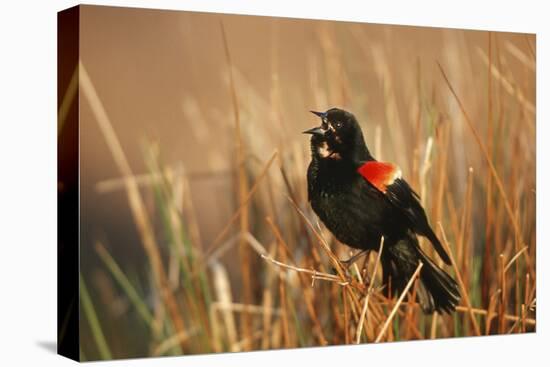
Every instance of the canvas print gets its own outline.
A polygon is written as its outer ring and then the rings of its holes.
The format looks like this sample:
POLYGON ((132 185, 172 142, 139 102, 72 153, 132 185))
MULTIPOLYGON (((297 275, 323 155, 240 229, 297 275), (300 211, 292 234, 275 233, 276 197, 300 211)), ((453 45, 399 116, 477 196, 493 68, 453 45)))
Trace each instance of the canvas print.
POLYGON ((536 37, 531 34, 113 7, 79 6, 59 13, 59 183, 59 353, 81 361, 248 351, 525 333, 536 331, 536 87, 536 37))

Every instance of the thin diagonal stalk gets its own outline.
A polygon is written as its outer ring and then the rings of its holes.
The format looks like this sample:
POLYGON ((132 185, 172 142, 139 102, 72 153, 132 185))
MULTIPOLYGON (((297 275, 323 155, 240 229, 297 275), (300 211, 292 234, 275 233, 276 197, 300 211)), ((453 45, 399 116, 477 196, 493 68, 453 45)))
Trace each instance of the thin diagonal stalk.
POLYGON ((467 306, 469 310, 470 319, 475 331, 477 336, 481 335, 480 329, 476 319, 473 312, 468 292, 463 281, 456 262, 450 247, 448 243, 447 237, 442 225, 441 222, 438 222, 442 236, 443 240, 442 244, 444 245, 445 249, 449 255, 457 280, 461 289, 462 295, 467 306))
POLYGON ((390 314, 386 320, 383 326, 376 339, 375 338, 375 343, 379 342, 385 333, 391 322, 393 318, 397 312, 405 296, 410 288, 414 282, 420 271, 423 266, 423 262, 419 262, 419 264, 410 279, 397 301, 394 306, 390 314))
POLYGON ((112 355, 109 348, 102 330, 99 320, 95 311, 93 303, 89 294, 84 280, 81 274, 79 275, 80 289, 80 294, 81 304, 91 329, 92 335, 98 349, 99 354, 101 358, 107 360, 112 359, 112 355))
POLYGON ((116 262, 106 249, 101 243, 96 243, 96 251, 111 273, 113 277, 134 305, 137 311, 149 327, 152 325, 153 317, 143 300, 116 262))
POLYGON ((356 341, 355 339, 356 344, 359 344, 360 340, 361 333, 363 328, 363 323, 367 323, 366 315, 368 307, 369 301, 370 296, 373 289, 374 282, 375 276, 377 272, 381 257, 383 249, 384 243, 384 237, 381 237, 380 245, 378 253, 377 258, 372 274, 370 278, 370 282, 365 299, 364 305, 361 314, 356 334, 356 341))

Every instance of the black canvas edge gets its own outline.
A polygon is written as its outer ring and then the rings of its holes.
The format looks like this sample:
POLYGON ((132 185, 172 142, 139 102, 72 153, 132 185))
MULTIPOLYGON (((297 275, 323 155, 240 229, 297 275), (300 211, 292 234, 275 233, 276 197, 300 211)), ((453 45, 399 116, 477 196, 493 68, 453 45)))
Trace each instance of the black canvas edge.
POLYGON ((57 252, 57 353, 68 358, 80 361, 79 314, 79 172, 80 165, 79 154, 79 98, 78 77, 80 22, 80 7, 76 6, 57 13, 57 97, 58 124, 57 161, 58 191, 57 198, 58 202, 57 223, 58 237, 57 252))

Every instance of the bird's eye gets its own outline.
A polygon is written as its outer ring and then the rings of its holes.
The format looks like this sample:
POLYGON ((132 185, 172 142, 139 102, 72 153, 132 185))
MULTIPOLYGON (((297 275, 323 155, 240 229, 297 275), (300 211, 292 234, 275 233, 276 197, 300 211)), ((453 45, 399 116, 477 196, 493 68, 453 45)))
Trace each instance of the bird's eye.
POLYGON ((342 127, 343 123, 342 125, 342 122, 338 121, 334 123, 334 127, 338 129, 342 127))

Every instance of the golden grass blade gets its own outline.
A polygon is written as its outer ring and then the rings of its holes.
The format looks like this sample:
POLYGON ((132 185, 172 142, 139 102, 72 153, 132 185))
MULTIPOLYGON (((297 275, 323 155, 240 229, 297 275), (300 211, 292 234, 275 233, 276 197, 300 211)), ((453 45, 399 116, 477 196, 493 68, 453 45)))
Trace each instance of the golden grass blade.
POLYGON ((427 140, 423 159, 420 171, 420 176, 419 178, 421 190, 420 198, 423 206, 426 206, 427 178, 428 171, 431 167, 431 154, 433 146, 433 138, 430 136, 427 140))
MULTIPOLYGON (((266 276, 266 282, 264 287, 262 291, 262 308, 263 312, 262 325, 263 332, 262 336, 261 347, 264 351, 265 350, 269 349, 270 343, 270 335, 272 331, 273 319, 273 303, 274 305, 273 288, 277 273, 272 270, 268 270, 266 276)), ((271 244, 269 252, 269 256, 273 257, 276 256, 277 248, 277 242, 275 241, 271 244)))
MULTIPOLYGON (((492 180, 492 174, 489 169, 486 173, 486 206, 485 219, 486 223, 485 228, 485 234, 484 253, 483 257, 481 281, 482 302, 486 305, 489 292, 489 274, 491 266, 491 256, 493 244, 492 239, 493 232, 491 225, 493 221, 495 208, 492 204, 493 199, 492 190, 493 185, 492 180)), ((487 149, 489 153, 494 152, 494 138, 493 97, 493 79, 492 72, 493 66, 492 37, 492 33, 488 31, 488 62, 487 83, 488 87, 487 92, 487 149)), ((500 61, 500 57, 497 57, 498 61, 500 61)))
MULTIPOLYGON (((114 178, 108 179, 101 181, 97 182, 95 186, 96 191, 101 194, 108 193, 126 188, 126 178, 114 178)), ((136 174, 133 178, 139 186, 150 186, 161 178, 158 173, 153 174, 149 173, 143 174, 136 174)))
POLYGON ((289 320, 288 303, 287 293, 285 285, 281 275, 279 286, 280 302, 282 310, 281 320, 282 324, 282 334, 284 346, 289 349, 292 345, 289 320))
POLYGON ((530 282, 530 278, 529 274, 526 274, 525 277, 525 287, 524 298, 524 302, 527 306, 529 303, 529 294, 530 282))
MULTIPOLYGON (((494 309, 495 311, 497 297, 500 295, 500 290, 497 290, 491 297, 489 301, 489 304, 487 310, 484 315, 485 315, 485 335, 489 335, 491 330, 491 322, 494 315, 494 309)), ((475 314, 475 309, 474 312, 475 314)))
POLYGON ((481 335, 481 330, 480 332, 479 326, 473 312, 469 296, 461 275, 450 247, 443 227, 441 223, 442 222, 438 222, 443 239, 442 243, 451 260, 451 263, 455 272, 455 275, 459 284, 463 298, 469 310, 470 319, 475 331, 476 335, 479 336, 481 335))
POLYGON ((512 265, 521 255, 523 253, 528 249, 528 246, 524 246, 521 250, 517 252, 514 256, 506 265, 504 269, 505 272, 509 271, 508 270, 512 265))
POLYGON ((313 270, 298 267, 286 264, 276 260, 272 258, 266 254, 261 254, 262 259, 275 265, 282 268, 292 270, 297 272, 311 275, 312 283, 312 288, 315 280, 323 280, 335 282, 342 286, 345 286, 349 284, 349 282, 342 282, 338 276, 331 274, 321 272, 313 269, 313 270))
POLYGON ((499 258, 499 284, 501 292, 500 293, 500 298, 498 318, 499 320, 499 333, 503 334, 505 331, 505 318, 504 316, 506 312, 506 303, 507 295, 506 282, 504 260, 504 255, 500 253, 499 258))
POLYGON ((267 312, 264 306, 251 304, 234 303, 218 302, 213 302, 212 307, 216 310, 228 310, 234 312, 255 314, 256 315, 263 315, 267 313, 272 314, 279 316, 282 312, 281 309, 273 308, 269 308, 267 312))
MULTIPOLYGON (((220 25, 225 54, 229 75, 229 84, 234 114, 235 124, 236 160, 236 167, 238 178, 238 195, 241 209, 239 218, 241 233, 248 232, 249 222, 248 202, 247 198, 248 186, 248 182, 246 173, 244 145, 241 133, 241 125, 237 94, 236 88, 233 75, 233 66, 226 33, 223 20, 220 20, 220 25)), ((242 237, 239 246, 239 253, 241 268, 242 291, 245 303, 252 302, 252 287, 251 283, 252 279, 251 275, 249 250, 242 237)), ((252 325, 249 316, 244 314, 242 320, 245 336, 244 340, 252 341, 252 325)), ((250 346, 245 343, 245 350, 250 350, 250 346)))
POLYGON ((349 316, 350 314, 348 302, 348 297, 346 297, 346 288, 342 288, 342 292, 343 312, 343 316, 344 320, 343 324, 344 334, 344 342, 345 344, 349 344, 351 340, 349 322, 349 316))
POLYGON ((464 271, 467 264, 467 260, 469 257, 467 251, 471 246, 467 245, 466 239, 469 238, 469 230, 471 227, 471 215, 472 201, 473 179, 473 168, 469 167, 468 171, 467 184, 464 202, 465 203, 462 214, 461 223, 460 236, 458 240, 456 260, 459 268, 465 279, 463 279, 466 284, 468 283, 467 273, 464 271))
MULTIPOLYGON (((124 189, 125 189, 125 185, 126 177, 114 177, 100 181, 95 184, 95 188, 97 192, 102 194, 124 189)), ((202 179, 214 177, 220 177, 229 176, 232 172, 229 170, 219 170, 221 171, 201 172, 176 172, 175 175, 185 176, 190 179, 202 179)), ((137 184, 144 187, 150 186, 162 178, 161 174, 155 173, 143 173, 141 174, 136 174, 133 176, 137 184)), ((166 169, 172 169, 168 164, 166 169)))
POLYGON ((174 335, 168 338, 159 344, 152 352, 152 356, 159 356, 163 355, 168 351, 177 346, 185 343, 198 332, 194 329, 190 329, 191 332, 187 332, 174 335))
POLYGON ((408 291, 413 284, 416 278, 419 274, 422 267, 424 263, 420 262, 410 279, 397 301, 385 322, 375 341, 375 344, 379 342, 385 333, 397 311, 408 291))
POLYGON ((242 351, 249 347, 252 343, 254 341, 262 337, 262 330, 256 330, 248 337, 246 337, 231 345, 230 348, 231 351, 242 351))
POLYGON ((430 332, 430 339, 435 339, 437 336, 437 323, 439 318, 437 313, 433 313, 432 318, 430 332))
MULTIPOLYGON (((218 300, 216 308, 213 303, 211 306, 214 310, 218 309, 222 310, 222 316, 228 341, 230 345, 236 345, 238 336, 236 323, 233 312, 231 310, 232 296, 229 279, 225 268, 219 263, 215 263, 211 265, 214 287, 218 300)), ((239 350, 230 350, 234 352, 239 350)))
POLYGON ((368 320, 366 318, 367 308, 368 310, 369 299, 372 292, 375 278, 380 262, 381 257, 384 245, 384 236, 381 237, 380 245, 375 265, 372 273, 370 278, 370 282, 365 299, 357 329, 355 343, 358 344, 360 343, 361 332, 362 332, 364 323, 366 324, 368 320))
POLYGON ((525 333, 526 331, 526 311, 525 304, 522 304, 521 307, 521 332, 525 333))

